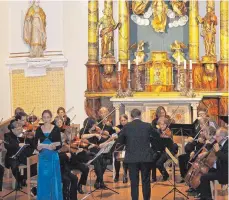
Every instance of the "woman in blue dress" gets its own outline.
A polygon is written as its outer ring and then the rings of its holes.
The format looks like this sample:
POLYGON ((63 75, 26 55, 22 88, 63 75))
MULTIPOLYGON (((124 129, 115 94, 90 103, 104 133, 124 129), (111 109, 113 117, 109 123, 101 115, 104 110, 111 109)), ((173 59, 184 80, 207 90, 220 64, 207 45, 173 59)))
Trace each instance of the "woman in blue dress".
POLYGON ((45 110, 42 114, 42 119, 44 124, 36 130, 35 140, 35 144, 39 152, 38 171, 37 200, 63 200, 62 189, 61 177, 60 164, 59 158, 57 150, 61 147, 61 136, 59 128, 52 124, 52 114, 50 110, 45 110), (45 143, 48 146, 44 146, 45 143), (57 142, 59 144, 57 147, 57 142))

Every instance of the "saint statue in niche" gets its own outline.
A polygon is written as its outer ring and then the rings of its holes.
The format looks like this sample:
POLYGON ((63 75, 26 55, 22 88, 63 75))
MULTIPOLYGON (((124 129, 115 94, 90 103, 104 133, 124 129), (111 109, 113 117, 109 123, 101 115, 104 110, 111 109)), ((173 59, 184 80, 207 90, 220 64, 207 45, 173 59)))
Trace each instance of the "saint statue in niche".
POLYGON ((40 9, 39 2, 40 1, 33 1, 32 5, 28 10, 25 17, 23 34, 24 40, 30 47, 30 57, 43 57, 44 55, 44 51, 46 48, 46 17, 45 13, 41 7, 40 9))

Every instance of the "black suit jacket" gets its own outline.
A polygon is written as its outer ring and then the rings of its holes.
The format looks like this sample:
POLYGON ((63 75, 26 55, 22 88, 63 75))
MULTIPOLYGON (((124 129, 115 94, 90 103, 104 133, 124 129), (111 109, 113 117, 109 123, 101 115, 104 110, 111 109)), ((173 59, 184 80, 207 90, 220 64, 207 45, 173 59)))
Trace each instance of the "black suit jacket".
POLYGON ((228 182, 228 139, 224 144, 221 150, 217 152, 216 151, 217 160, 216 165, 219 179, 218 180, 220 184, 227 184, 228 182))
POLYGON ((152 128, 151 124, 140 121, 142 120, 136 119, 126 125, 125 126, 120 133, 118 140, 118 143, 127 145, 126 146, 126 152, 124 162, 127 163, 149 162, 152 162, 153 156, 153 151, 150 146, 150 139, 152 132, 152 128))
MULTIPOLYGON (((9 166, 9 158, 16 154, 19 149, 20 149, 19 144, 21 141, 22 143, 21 138, 18 138, 13 132, 9 132, 4 134, 4 141, 8 142, 4 144, 5 147, 7 151, 5 158, 5 164, 8 169, 9 166)), ((26 164, 26 158, 32 155, 32 154, 34 150, 33 146, 34 140, 32 139, 27 138, 25 141, 26 144, 30 144, 30 146, 29 146, 20 154, 19 158, 19 162, 25 164, 26 164)))

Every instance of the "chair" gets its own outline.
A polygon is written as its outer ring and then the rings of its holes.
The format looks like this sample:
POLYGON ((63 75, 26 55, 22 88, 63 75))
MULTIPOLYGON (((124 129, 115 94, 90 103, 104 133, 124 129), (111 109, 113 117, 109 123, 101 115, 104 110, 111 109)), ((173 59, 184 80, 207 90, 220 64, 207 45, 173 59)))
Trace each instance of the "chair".
POLYGON ((31 176, 31 165, 38 163, 38 155, 34 155, 32 156, 27 158, 27 166, 26 164, 27 170, 27 194, 28 200, 31 200, 31 193, 30 195, 31 189, 31 184, 37 184, 37 175, 32 177, 31 176))

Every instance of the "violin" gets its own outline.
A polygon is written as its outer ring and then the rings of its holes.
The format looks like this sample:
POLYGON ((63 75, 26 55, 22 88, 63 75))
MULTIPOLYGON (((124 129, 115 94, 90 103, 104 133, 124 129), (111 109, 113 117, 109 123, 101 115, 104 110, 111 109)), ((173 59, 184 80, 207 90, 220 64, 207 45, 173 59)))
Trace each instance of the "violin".
POLYGON ((161 135, 159 136, 162 138, 171 138, 172 137, 172 133, 170 129, 168 127, 164 130, 163 130, 161 135))

